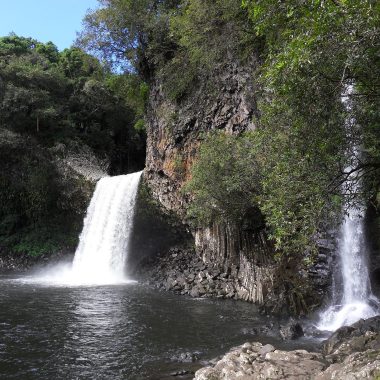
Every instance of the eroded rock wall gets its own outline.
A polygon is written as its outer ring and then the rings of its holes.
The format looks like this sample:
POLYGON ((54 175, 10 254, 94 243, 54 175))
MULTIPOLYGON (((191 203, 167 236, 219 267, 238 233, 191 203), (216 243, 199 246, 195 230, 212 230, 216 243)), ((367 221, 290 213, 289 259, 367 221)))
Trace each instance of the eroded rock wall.
POLYGON ((215 224, 211 227, 202 229, 198 229, 195 233, 195 242, 196 250, 202 258, 204 262, 212 266, 218 267, 238 280, 237 285, 237 292, 239 299, 250 301, 263 305, 266 295, 272 291, 277 268, 273 258, 273 249, 267 240, 263 231, 259 232, 244 231, 234 226, 219 224, 215 224))
MULTIPOLYGON (((148 110, 147 151, 146 165, 144 177, 152 192, 153 197, 161 203, 165 209, 175 213, 184 221, 189 200, 183 189, 191 174, 191 168, 196 159, 204 134, 214 130, 221 130, 229 134, 236 134, 255 129, 258 118, 257 100, 257 88, 255 80, 256 61, 253 57, 250 62, 243 65, 233 62, 219 67, 213 75, 212 80, 206 80, 198 85, 186 98, 175 102, 170 100, 166 95, 163 87, 158 80, 152 86, 148 110)), ((274 259, 274 249, 268 242, 262 226, 252 226, 247 230, 229 225, 215 224, 207 228, 192 230, 195 241, 195 252, 209 268, 215 268, 216 272, 227 273, 236 285, 235 292, 238 298, 264 305, 266 298, 273 301, 270 310, 282 302, 286 303, 288 287, 279 284, 279 273, 281 269, 274 259), (277 295, 280 291, 282 295, 281 301, 277 295)), ((311 272, 304 275, 302 281, 313 280, 322 270, 318 267, 314 267, 311 272)), ((296 273, 298 268, 290 268, 296 273)))
POLYGON ((175 102, 171 101, 165 96, 163 88, 158 80, 152 87, 148 109, 147 152, 145 177, 151 188, 155 197, 169 210, 175 211, 180 215, 184 216, 185 208, 188 201, 181 192, 182 187, 189 177, 191 167, 196 157, 202 136, 206 132, 217 129, 226 131, 226 133, 237 134, 243 131, 255 129, 254 118, 257 111, 255 97, 254 71, 256 65, 254 59, 252 62, 242 67, 236 63, 232 63, 219 68, 211 80, 204 81, 184 100, 175 102))
MULTIPOLYGON (((236 134, 256 128, 255 121, 257 115, 255 75, 256 62, 253 58, 247 65, 232 63, 222 66, 214 73, 213 80, 204 81, 186 99, 179 102, 172 102, 165 96, 164 91, 159 82, 155 83, 151 92, 148 116, 148 134, 146 167, 144 176, 154 196, 167 210, 175 211, 183 220, 189 200, 181 190, 190 176, 190 171, 196 157, 204 133, 214 130, 222 130, 230 134, 236 134)), ((208 267, 213 267, 222 273, 226 273, 236 280, 237 287, 236 291, 238 298, 262 304, 267 293, 271 291, 276 268, 273 259, 273 250, 267 242, 264 233, 250 233, 233 226, 216 224, 211 227, 193 231, 196 253, 208 267)))

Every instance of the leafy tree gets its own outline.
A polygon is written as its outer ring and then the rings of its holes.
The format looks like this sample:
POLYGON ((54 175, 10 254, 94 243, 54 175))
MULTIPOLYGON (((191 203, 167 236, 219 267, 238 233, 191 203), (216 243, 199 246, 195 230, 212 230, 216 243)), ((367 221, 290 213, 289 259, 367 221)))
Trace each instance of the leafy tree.
POLYGON ((189 209, 188 216, 195 219, 196 224, 207 225, 215 221, 223 222, 227 221, 241 225, 251 213, 252 209, 257 209, 258 203, 258 195, 261 191, 261 177, 259 167, 260 165, 256 158, 257 144, 252 135, 238 136, 227 135, 223 133, 214 133, 205 137, 200 149, 198 160, 192 171, 192 178, 184 190, 192 192, 194 200, 189 209))
POLYGON ((120 65, 128 69, 134 68, 144 77, 149 77, 151 72, 158 63, 172 54, 174 46, 169 33, 169 12, 179 6, 181 0, 144 0, 140 1, 132 0, 100 0, 101 7, 87 14, 84 20, 85 28, 79 39, 80 45, 112 64, 120 65))
POLYGON ((104 77, 104 70, 101 65, 99 61, 94 57, 85 53, 82 49, 75 47, 65 49, 60 53, 59 58, 59 66, 63 71, 66 77, 75 80, 79 80, 82 78, 86 78, 91 77, 100 80, 104 77))

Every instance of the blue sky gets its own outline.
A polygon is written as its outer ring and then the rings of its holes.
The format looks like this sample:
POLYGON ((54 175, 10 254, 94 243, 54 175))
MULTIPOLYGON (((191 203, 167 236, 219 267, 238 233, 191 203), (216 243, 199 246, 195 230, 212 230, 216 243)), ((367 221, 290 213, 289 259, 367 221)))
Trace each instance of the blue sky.
POLYGON ((0 0, 0 36, 5 36, 12 32, 25 37, 31 37, 42 42, 52 41, 61 50, 71 46, 76 37, 76 32, 80 31, 82 27, 82 20, 88 8, 95 9, 98 4, 97 0, 0 0))

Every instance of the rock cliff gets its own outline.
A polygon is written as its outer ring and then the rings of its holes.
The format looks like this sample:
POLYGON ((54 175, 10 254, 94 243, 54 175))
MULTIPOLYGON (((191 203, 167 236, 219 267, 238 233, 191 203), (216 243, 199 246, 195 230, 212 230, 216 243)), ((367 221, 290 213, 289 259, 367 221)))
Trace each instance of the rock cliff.
MULTIPOLYGON (((256 101, 258 93, 254 78, 257 61, 253 58, 248 64, 242 65, 235 62, 219 66, 212 76, 212 80, 205 80, 181 101, 171 101, 165 94, 164 89, 159 80, 152 85, 148 109, 147 154, 144 178, 151 190, 154 198, 167 210, 175 213, 185 222, 186 207, 190 200, 182 190, 185 183, 190 177, 190 172, 205 133, 215 130, 222 130, 229 134, 236 134, 255 129, 258 118, 258 111, 256 101)), ((221 273, 227 273, 235 281, 237 298, 262 304, 269 300, 269 308, 284 311, 276 299, 279 292, 283 294, 282 298, 286 304, 286 288, 278 284, 278 271, 282 271, 273 259, 274 251, 266 236, 262 226, 250 226, 244 229, 231 225, 215 224, 206 228, 199 228, 192 231, 194 237, 196 254, 201 258, 208 268, 212 267, 221 273)), ((302 277, 312 282, 318 268, 302 277)))

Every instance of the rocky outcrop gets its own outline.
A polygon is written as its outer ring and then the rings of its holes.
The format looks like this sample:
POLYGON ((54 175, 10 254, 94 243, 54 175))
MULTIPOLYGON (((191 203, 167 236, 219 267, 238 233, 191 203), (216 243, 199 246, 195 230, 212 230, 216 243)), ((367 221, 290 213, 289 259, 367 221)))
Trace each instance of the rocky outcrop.
POLYGON ((349 327, 343 327, 333 334, 324 344, 322 353, 299 350, 288 351, 278 350, 270 344, 264 345, 260 343, 247 343, 233 349, 225 355, 213 366, 206 367, 196 371, 195 380, 204 380, 265 379, 278 380, 282 379, 317 380, 332 380, 377 379, 380 374, 380 317, 375 317, 364 321, 362 320, 349 327))
POLYGON ((187 200, 181 192, 183 185, 189 176, 191 167, 196 157, 199 145, 205 132, 218 129, 233 134, 255 129, 254 116, 257 111, 255 99, 255 85, 253 81, 256 64, 254 58, 250 63, 243 66, 237 63, 230 63, 219 67, 213 74, 212 80, 205 79, 198 89, 181 102, 171 102, 165 94, 162 86, 158 80, 152 87, 148 110, 147 151, 145 177, 153 192, 154 197, 160 201, 166 209, 176 211, 179 215, 184 216, 187 200))
POLYGON ((222 268, 222 270, 236 279, 238 298, 260 304, 264 303, 266 295, 272 291, 277 267, 272 257, 273 250, 266 238, 264 232, 243 231, 233 226, 229 225, 214 224, 212 227, 197 230, 195 234, 195 246, 204 263, 213 268, 222 268))
POLYGON ((244 379, 263 379, 272 380, 279 379, 304 380, 312 378, 325 369, 326 365, 324 362, 322 354, 318 353, 311 353, 304 350, 287 351, 277 350, 271 344, 263 345, 257 342, 252 343, 246 343, 228 352, 222 359, 218 361, 214 367, 207 367, 197 371, 195 375, 195 380, 216 380, 223 379, 227 380, 244 379))
POLYGON ((152 261, 143 263, 140 267, 140 277, 142 281, 155 288, 167 291, 172 291, 178 294, 194 297, 212 297, 230 299, 241 299, 244 295, 241 294, 242 285, 236 277, 220 268, 214 266, 204 262, 192 249, 172 248, 169 252, 158 258, 152 258, 152 261))
MULTIPOLYGON (((212 80, 206 80, 186 98, 176 102, 169 100, 158 80, 152 85, 148 107, 147 154, 144 177, 152 192, 152 196, 167 210, 176 214, 185 222, 186 208, 190 200, 182 189, 191 175, 191 168, 197 157, 198 150, 205 133, 215 130, 221 130, 229 134, 237 134, 256 128, 255 121, 257 117, 255 74, 257 62, 253 57, 250 62, 243 64, 236 62, 221 65, 213 74, 212 80)), ((308 283, 301 289, 314 288, 306 301, 303 295, 289 290, 288 285, 280 284, 283 270, 274 259, 274 249, 266 237, 262 216, 258 215, 243 227, 218 223, 206 228, 199 228, 192 231, 195 241, 195 252, 209 269, 228 274, 237 286, 235 290, 238 298, 263 305, 268 302, 268 309, 278 313, 288 312, 287 304, 294 303, 292 307, 297 312, 306 310, 311 303, 315 307, 329 283, 329 262, 323 254, 319 256, 315 266, 307 273, 301 273, 300 262, 290 270, 300 277, 299 284, 308 283), (289 301, 287 293, 291 293, 291 301, 289 301)))
MULTIPOLYGON (((133 232, 130 238, 127 262, 128 273, 133 276, 138 272, 146 269, 143 263, 156 263, 156 259, 159 254, 164 252, 168 252, 170 248, 179 244, 191 246, 193 243, 193 237, 184 224, 182 224, 177 215, 164 209, 161 204, 152 198, 151 192, 143 177, 139 186, 136 202, 133 224, 133 232)), ((155 266, 157 271, 161 265, 155 266)), ((170 270, 176 270, 175 265, 170 270)), ((178 276, 183 274, 178 271, 178 276)))
MULTIPOLYGON (((146 167, 144 176, 155 198, 168 210, 175 212, 183 221, 189 200, 182 191, 184 185, 190 176, 190 170, 197 155, 198 149, 204 133, 218 129, 234 135, 255 128, 254 120, 257 112, 255 97, 254 71, 256 64, 254 58, 250 63, 243 66, 237 63, 220 66, 214 74, 212 85, 206 81, 188 97, 179 103, 169 101, 158 81, 153 87, 151 92, 148 116, 148 134, 146 167)), ((273 250, 267 242, 264 234, 242 230, 233 226, 215 225, 211 227, 194 231, 196 255, 211 272, 226 273, 234 284, 234 289, 228 292, 241 299, 262 304, 266 296, 272 290, 274 273, 276 269, 272 258, 273 250)))

